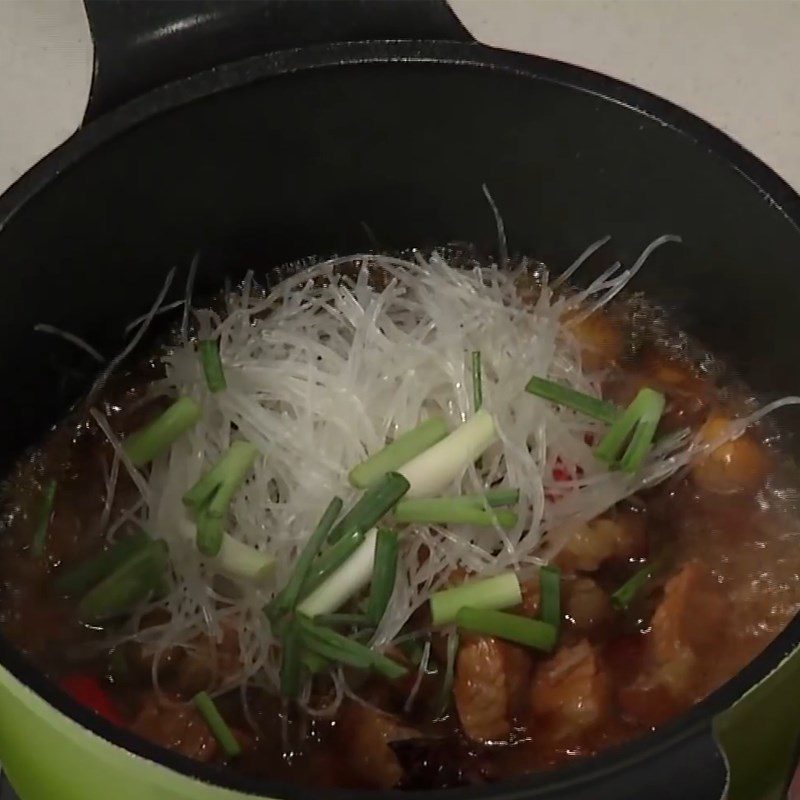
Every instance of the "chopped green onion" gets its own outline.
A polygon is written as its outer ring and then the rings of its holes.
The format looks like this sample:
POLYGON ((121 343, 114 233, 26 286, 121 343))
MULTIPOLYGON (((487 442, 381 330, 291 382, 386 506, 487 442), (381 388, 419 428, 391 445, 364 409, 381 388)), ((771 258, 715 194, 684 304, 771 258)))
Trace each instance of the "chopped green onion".
POLYGON ((196 541, 198 550, 204 555, 208 557, 214 557, 218 555, 222 547, 224 535, 224 520, 218 517, 214 517, 209 514, 206 509, 203 509, 198 516, 196 541))
POLYGON ((373 658, 372 665, 372 669, 376 672, 391 680, 396 680, 402 677, 408 673, 408 668, 394 660, 387 657, 380 653, 370 650, 373 658))
POLYGON ((561 571, 555 566, 543 566, 539 572, 541 607, 541 617, 542 621, 553 626, 558 632, 561 622, 560 595, 560 587, 561 571))
POLYGON ((379 529, 377 533, 371 586, 367 609, 367 618, 373 625, 377 626, 382 618, 389 603, 395 584, 397 569, 399 542, 396 532, 386 529, 379 529))
POLYGON ((365 614, 351 613, 333 613, 317 615, 312 619, 315 624, 331 627, 342 626, 363 626, 368 625, 369 621, 365 614))
POLYGON ((481 508, 462 502, 458 502, 459 498, 417 498, 400 501, 394 511, 394 518, 400 523, 464 524, 479 526, 491 526, 498 524, 504 528, 511 528, 516 525, 518 518, 516 513, 507 509, 489 509, 481 508))
POLYGON ((331 666, 331 661, 317 653, 302 647, 301 658, 301 662, 312 675, 317 674, 325 670, 331 666))
POLYGON ((612 403, 578 391, 558 383, 539 377, 534 375, 525 387, 527 392, 559 405, 564 406, 590 417, 609 423, 614 423, 620 416, 620 409, 612 403))
POLYGON ((204 475, 195 484, 183 497, 183 503, 195 509, 197 520, 197 546, 201 553, 209 557, 214 557, 220 554, 225 540, 224 519, 234 494, 244 481, 258 453, 257 448, 249 442, 239 440, 233 443, 226 454, 204 475))
POLYGON ((487 490, 484 494, 478 493, 474 494, 462 495, 452 499, 457 502, 465 503, 483 508, 487 505, 491 507, 498 507, 512 505, 516 504, 519 500, 520 493, 519 489, 509 488, 496 488, 487 490))
POLYGON ((473 409, 476 413, 481 408, 483 399, 482 388, 481 351, 473 351, 471 355, 473 394, 473 409))
POLYGON ((611 602, 613 607, 618 610, 626 610, 633 602, 637 595, 641 592, 651 579, 658 566, 657 562, 651 562, 638 570, 615 591, 611 594, 611 602))
POLYGON ((556 628, 548 623, 505 612, 482 608, 463 607, 457 612, 456 623, 459 627, 474 632, 500 638, 548 652, 552 650, 556 642, 556 628))
POLYGON ((395 472, 389 472, 377 483, 371 486, 363 493, 361 497, 336 526, 330 534, 330 540, 333 544, 347 535, 357 531, 365 532, 372 528, 397 502, 409 490, 409 483, 403 475, 395 472))
POLYGON ((371 668, 390 679, 396 679, 408 673, 406 667, 374 651, 368 647, 339 634, 328 628, 319 626, 301 615, 297 619, 303 635, 304 644, 311 650, 335 661, 363 669, 371 668))
POLYGON ((167 549, 164 541, 155 541, 133 553, 118 567, 86 594, 80 602, 78 607, 80 618, 87 622, 99 621, 124 614, 157 589, 167 565, 167 549))
POLYGON ((222 546, 215 560, 215 564, 221 572, 237 578, 254 581, 262 579, 275 565, 274 557, 240 541, 225 533, 222 546))
POLYGON ((219 340, 204 340, 199 342, 199 349, 205 377, 209 392, 216 393, 227 388, 227 386, 219 351, 219 340))
POLYGON ((300 597, 306 597, 324 582, 346 562, 365 540, 365 534, 360 531, 355 531, 321 553, 311 565, 301 589, 300 597))
POLYGON ((35 556, 41 556, 44 552, 47 534, 53 510, 57 487, 57 483, 53 478, 46 483, 43 494, 42 505, 39 518, 32 542, 32 551, 35 556))
POLYGON ((460 637, 457 630, 452 630, 448 636, 446 658, 447 658, 443 681, 440 690, 436 707, 436 715, 440 717, 446 714, 452 702, 452 690, 455 678, 455 669, 458 650, 460 642, 460 637))
MULTIPOLYGON (((420 517, 442 513, 444 509, 459 509, 453 514, 464 513, 462 509, 486 509, 516 504, 519 500, 519 489, 505 488, 490 489, 483 493, 468 494, 450 497, 402 499, 398 502, 394 513, 395 517, 404 522, 417 522, 428 521, 420 517)), ((493 524, 492 521, 485 524, 493 524)))
POLYGON ((313 562, 334 524, 342 509, 343 501, 338 497, 333 497, 323 514, 317 526, 307 541, 296 562, 291 576, 282 590, 267 607, 267 613, 270 619, 276 619, 294 609, 313 562))
POLYGON ((482 609, 500 609, 518 605, 523 601, 519 581, 514 572, 507 572, 489 578, 472 580, 455 587, 437 592, 430 597, 431 617, 434 625, 443 625, 454 621, 459 610, 466 606, 482 609))
POLYGON ((633 474, 640 468, 650 449, 665 406, 665 398, 663 394, 653 392, 652 402, 648 403, 647 407, 643 412, 634 431, 630 442, 621 461, 620 465, 622 470, 633 474))
POLYGON ((366 488, 376 482, 387 473, 395 471, 412 459, 445 437, 448 431, 445 421, 438 416, 422 422, 415 428, 401 435, 381 450, 353 468, 349 475, 350 484, 358 488, 366 488))
POLYGON ((183 497, 183 502, 198 511, 204 507, 211 517, 223 517, 226 513, 233 496, 244 481, 258 453, 257 447, 249 442, 241 440, 232 443, 228 451, 183 497))
POLYGON ((663 395, 649 388, 642 388, 632 402, 612 425, 595 450, 596 457, 609 463, 613 463, 619 460, 623 450, 637 427, 644 422, 644 429, 639 437, 634 436, 623 458, 626 471, 635 471, 641 463, 649 448, 659 420, 663 411, 665 399, 663 395))
POLYGON ((336 645, 325 639, 314 638, 304 632, 303 643, 307 649, 326 659, 363 670, 369 670, 372 664, 372 660, 368 653, 363 652, 362 645, 349 639, 345 640, 360 649, 345 647, 336 645))
POLYGON ((367 586, 372 576, 377 532, 373 528, 364 538, 349 558, 298 604, 297 610, 303 614, 312 618, 318 615, 334 612, 350 599, 367 586))
POLYGON ((242 751, 241 746, 229 727, 222 717, 216 705, 204 690, 194 697, 194 704, 206 721, 212 733, 222 748, 229 757, 234 757, 240 755, 242 751))
POLYGON ((182 435, 196 424, 202 414, 201 407, 189 397, 181 397, 151 423, 128 437, 123 446, 128 457, 137 468, 150 462, 182 435))
POLYGON ((494 419, 484 407, 445 438, 418 455, 398 470, 409 481, 408 497, 426 497, 435 496, 446 490, 484 451, 496 441, 497 435, 494 419))
POLYGON ((140 530, 128 537, 121 539, 108 549, 93 558, 65 571, 56 578, 55 586, 60 593, 70 596, 77 595, 87 591, 125 562, 135 553, 152 543, 151 537, 145 531, 140 530))
POLYGON ((300 686, 301 658, 302 646, 299 628, 294 620, 289 625, 283 637, 283 642, 280 673, 281 693, 284 697, 293 698, 297 697, 300 686))

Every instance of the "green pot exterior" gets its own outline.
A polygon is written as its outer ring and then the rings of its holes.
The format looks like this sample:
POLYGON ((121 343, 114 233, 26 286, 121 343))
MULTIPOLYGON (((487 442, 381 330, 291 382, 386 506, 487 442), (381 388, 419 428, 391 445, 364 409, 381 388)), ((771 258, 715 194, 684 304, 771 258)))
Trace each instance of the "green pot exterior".
POLYGON ((4 669, 0 668, 0 761, 10 780, 22 800, 162 800, 244 800, 253 796, 214 787, 174 772, 126 751, 86 730, 53 708, 4 669))

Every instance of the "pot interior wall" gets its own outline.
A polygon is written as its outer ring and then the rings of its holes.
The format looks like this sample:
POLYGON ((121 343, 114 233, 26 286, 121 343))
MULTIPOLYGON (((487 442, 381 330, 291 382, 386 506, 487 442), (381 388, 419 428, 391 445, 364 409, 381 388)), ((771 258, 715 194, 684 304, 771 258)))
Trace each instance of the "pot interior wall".
POLYGON ((503 214, 511 247, 562 269, 592 240, 611 232, 616 242, 597 263, 603 268, 616 256, 630 264, 647 242, 663 233, 681 233, 685 244, 659 250, 635 284, 677 311, 683 325, 729 359, 757 389, 772 394, 797 390, 798 337, 795 332, 800 275, 795 267, 800 240, 797 229, 749 181, 693 140, 627 107, 560 84, 492 70, 433 64, 396 63, 333 67, 286 75, 218 94, 162 114, 113 139, 70 168, 18 211, 0 231, 0 352, 1 456, 5 462, 39 435, 87 385, 92 363, 57 340, 32 331, 35 323, 45 322, 76 332, 110 355, 120 346, 120 329, 152 304, 169 267, 180 266, 179 284, 194 251, 202 251, 198 293, 214 291, 226 273, 233 276, 308 254, 351 251, 371 246, 363 222, 385 249, 458 240, 494 247, 495 225, 480 188, 486 182, 503 214))

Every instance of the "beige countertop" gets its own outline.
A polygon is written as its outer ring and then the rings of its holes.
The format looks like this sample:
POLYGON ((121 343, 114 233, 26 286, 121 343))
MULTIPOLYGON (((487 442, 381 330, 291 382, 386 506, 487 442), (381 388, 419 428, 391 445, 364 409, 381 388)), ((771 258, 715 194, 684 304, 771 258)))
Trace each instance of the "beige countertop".
MULTIPOLYGON (((680 104, 718 126, 766 161, 799 190, 800 180, 800 0, 612 0, 451 0, 451 5, 471 32, 484 43, 544 55, 586 66, 639 85, 680 104)), ((91 74, 91 44, 81 0, 0 0, 0 191, 77 128, 85 105, 91 74)))

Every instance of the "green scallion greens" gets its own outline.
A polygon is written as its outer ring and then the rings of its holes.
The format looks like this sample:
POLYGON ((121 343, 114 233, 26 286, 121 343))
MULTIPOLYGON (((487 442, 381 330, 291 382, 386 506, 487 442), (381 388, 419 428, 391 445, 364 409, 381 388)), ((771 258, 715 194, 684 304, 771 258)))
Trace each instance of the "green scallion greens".
POLYGON ((522 600, 521 590, 518 578, 514 572, 507 572, 488 578, 470 580, 458 586, 437 592, 430 597, 430 605, 433 625, 443 625, 454 621, 459 610, 467 606, 480 609, 499 609, 511 607, 520 604, 522 600))
POLYGON ((197 512, 204 508, 211 517, 224 517, 233 496, 244 481, 258 454, 258 449, 251 443, 240 439, 232 443, 226 454, 206 473, 194 485, 183 497, 183 502, 197 512))
POLYGON ((195 401, 188 397, 181 397, 151 423, 128 437, 123 443, 123 447, 128 457, 136 467, 144 466, 164 451, 175 441, 198 422, 202 414, 202 409, 195 401))
POLYGON ((241 746, 231 730, 221 715, 216 705, 207 693, 203 691, 194 697, 194 704, 206 721, 212 733, 226 754, 230 757, 235 757, 241 754, 242 750, 241 746))
POLYGON ((308 596, 347 561, 365 540, 365 534, 360 531, 356 530, 343 538, 321 553, 312 563, 303 582, 299 597, 304 598, 308 596))
POLYGON ((225 519, 231 500, 236 492, 245 480, 258 454, 257 448, 250 442, 240 440, 232 443, 226 454, 206 473, 193 486, 183 497, 183 503, 195 511, 197 526, 197 546, 199 551, 209 557, 216 557, 223 546, 225 519))
POLYGON ((152 538, 143 530, 138 530, 130 536, 118 541, 108 549, 93 558, 58 573, 55 583, 55 587, 59 593, 69 596, 76 596, 86 592, 123 564, 133 555, 153 542, 152 538))
POLYGON ((374 564, 366 616, 372 625, 377 626, 384 615, 393 591, 396 579, 399 544, 397 532, 386 529, 379 529, 377 533, 374 560, 374 564))
POLYGON ((280 675, 280 683, 281 693, 284 697, 295 698, 299 692, 301 679, 302 645, 299 627, 293 619, 284 633, 282 645, 280 675))
POLYGON ((78 609, 80 619, 86 622, 95 622, 115 617, 127 613, 140 602, 159 589, 168 563, 166 544, 162 541, 153 541, 129 555, 127 559, 92 588, 79 602, 78 609))
POLYGON ((449 524, 463 524, 488 527, 497 524, 504 528, 512 528, 517 524, 518 518, 516 513, 508 509, 492 508, 482 508, 469 503, 459 502, 459 498, 448 498, 417 498, 400 501, 395 508, 394 517, 397 522, 404 523, 449 524))
POLYGON ((539 570, 540 592, 541 620, 554 627, 558 632, 561 622, 561 614, 560 591, 561 572, 556 566, 544 566, 539 570))
POLYGON ((396 679, 405 675, 408 671, 406 667, 361 644, 330 629, 318 625, 301 615, 297 615, 297 621, 302 633, 303 643, 308 649, 331 660, 363 669, 372 669, 390 679, 396 679))
POLYGON ((614 423, 620 415, 620 409, 612 403, 575 390, 563 385, 534 375, 525 387, 527 392, 559 405, 572 409, 587 416, 609 423, 614 423))
POLYGON ((483 402, 482 379, 481 351, 473 351, 471 355, 472 378, 473 394, 473 411, 476 412, 482 407, 483 402))
POLYGON ((519 501, 520 491, 514 488, 493 488, 481 493, 462 495, 451 499, 457 502, 465 503, 483 508, 487 505, 491 507, 497 507, 513 505, 519 501))
POLYGON ((393 508, 396 504, 410 488, 410 484, 404 476, 394 472, 389 472, 378 482, 368 488, 361 497, 333 529, 330 535, 330 541, 334 543, 356 531, 366 532, 373 528, 384 515, 393 508))
POLYGON ((222 547, 224 536, 224 519, 210 515, 204 507, 199 513, 197 519, 197 530, 196 541, 198 550, 205 556, 212 558, 218 555, 222 547))
POLYGON ((268 605, 266 611, 270 619, 278 619, 295 608, 312 565, 341 511, 343 504, 341 498, 337 496, 331 500, 315 529, 298 557, 291 575, 285 586, 281 591, 268 605))
POLYGON ((650 581, 659 567, 659 563, 655 561, 645 565, 638 570, 616 590, 611 595, 611 602, 613 607, 617 610, 626 610, 642 592, 650 581))
POLYGON ((551 651, 555 645, 557 636, 556 627, 545 622, 518 615, 491 609, 478 609, 470 607, 463 607, 457 612, 456 623, 459 627, 473 632, 500 638, 547 652, 551 651))
POLYGON ((341 626, 345 627, 364 626, 369 626, 370 622, 366 615, 361 613, 354 613, 337 612, 326 614, 320 614, 313 617, 313 622, 318 625, 333 627, 341 626))
POLYGON ((381 450, 353 468, 349 474, 350 483, 355 487, 364 489, 372 485, 389 473, 397 470, 409 461, 441 440, 449 433, 446 423, 441 417, 435 417, 424 421, 415 428, 401 435, 381 450))
POLYGON ((227 384, 220 356, 218 340, 204 340, 199 342, 198 346, 207 386, 210 392, 215 393, 219 392, 227 388, 227 384))
POLYGON ((40 557, 44 553, 48 530, 52 516, 57 488, 57 484, 56 480, 52 479, 47 482, 44 488, 38 522, 34 534, 31 547, 32 552, 36 557, 40 557))
POLYGON ((649 388, 642 388, 631 403, 614 423, 595 449, 595 457, 612 464, 619 462, 624 471, 635 472, 641 465, 651 445, 659 421, 663 412, 665 401, 664 395, 649 388))

